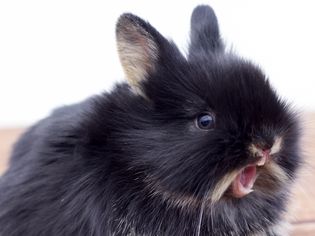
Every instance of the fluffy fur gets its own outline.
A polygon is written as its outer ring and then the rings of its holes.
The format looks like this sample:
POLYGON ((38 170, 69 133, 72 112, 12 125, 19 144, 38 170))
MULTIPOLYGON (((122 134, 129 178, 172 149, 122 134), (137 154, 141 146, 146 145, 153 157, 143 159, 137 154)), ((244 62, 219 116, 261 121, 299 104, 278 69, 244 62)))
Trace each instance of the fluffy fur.
POLYGON ((287 104, 278 97, 261 70, 250 62, 226 52, 220 37, 216 16, 210 7, 198 6, 193 12, 191 22, 191 41, 188 54, 185 58, 173 43, 167 40, 148 23, 131 14, 123 14, 117 22, 117 36, 119 53, 129 84, 119 84, 112 92, 93 97, 79 104, 60 108, 25 132, 15 146, 11 158, 10 167, 0 180, 0 235, 7 236, 65 235, 122 236, 128 235, 147 236, 181 236, 204 235, 227 236, 254 235, 283 236, 283 220, 289 188, 300 161, 298 142, 298 125, 296 117, 287 104), (281 145, 269 164, 258 169, 259 174, 253 192, 242 198, 231 197, 229 186, 236 171, 255 160, 255 151, 250 149, 253 143, 272 143, 276 137, 281 137, 281 145), (196 125, 196 117, 203 112, 210 112, 215 115, 215 127, 210 130, 201 130, 196 125))

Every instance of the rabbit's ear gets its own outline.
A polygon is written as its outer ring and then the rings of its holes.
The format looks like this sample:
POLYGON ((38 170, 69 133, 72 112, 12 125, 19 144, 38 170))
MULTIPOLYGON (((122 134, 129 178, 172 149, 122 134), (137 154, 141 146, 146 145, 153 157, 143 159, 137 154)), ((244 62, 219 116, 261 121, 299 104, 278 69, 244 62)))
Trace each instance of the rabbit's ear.
POLYGON ((224 49, 220 36, 219 28, 217 18, 212 8, 208 6, 204 5, 200 5, 195 8, 192 14, 191 19, 190 45, 189 48, 189 59, 195 55, 202 53, 209 53, 219 51, 224 49))
POLYGON ((128 81, 131 86, 137 91, 141 91, 140 84, 147 78, 149 74, 154 72, 156 68, 159 56, 159 45, 164 38, 148 23, 136 16, 128 13, 121 15, 116 26, 116 37, 119 56, 120 60, 128 81))

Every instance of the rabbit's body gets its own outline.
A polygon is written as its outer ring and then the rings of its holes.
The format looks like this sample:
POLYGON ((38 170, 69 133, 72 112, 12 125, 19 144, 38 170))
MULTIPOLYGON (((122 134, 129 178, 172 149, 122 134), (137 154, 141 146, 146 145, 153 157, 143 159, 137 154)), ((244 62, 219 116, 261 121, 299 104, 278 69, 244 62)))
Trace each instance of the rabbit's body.
POLYGON ((192 41, 187 59, 180 54, 175 45, 167 41, 151 26, 133 15, 124 14, 117 23, 117 36, 119 52, 130 86, 126 84, 118 85, 111 93, 93 97, 79 104, 58 109, 49 117, 41 121, 26 132, 15 145, 9 169, 0 179, 0 235, 10 236, 61 235, 92 236, 119 235, 156 236, 160 235, 181 236, 203 235, 228 236, 283 236, 286 224, 283 220, 288 191, 299 162, 298 143, 298 131, 296 119, 285 103, 278 98, 260 70, 251 64, 225 52, 220 38, 215 16, 210 8, 202 6, 195 9, 192 19, 192 41))

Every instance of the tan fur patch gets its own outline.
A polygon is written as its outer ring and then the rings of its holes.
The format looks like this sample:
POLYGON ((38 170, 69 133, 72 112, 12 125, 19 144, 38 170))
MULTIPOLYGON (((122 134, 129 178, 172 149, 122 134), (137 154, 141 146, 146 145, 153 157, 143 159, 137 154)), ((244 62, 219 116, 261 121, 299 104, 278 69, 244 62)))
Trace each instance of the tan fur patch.
MULTIPOLYGON (((200 207, 201 202, 202 203, 201 199, 198 199, 193 196, 190 196, 173 192, 168 191, 150 178, 151 179, 146 181, 148 184, 149 182, 151 193, 152 191, 152 195, 158 195, 162 196, 163 200, 169 203, 174 206, 182 208, 188 209, 192 207, 195 208, 200 207), (152 186, 152 183, 156 183, 154 184, 152 186)), ((216 202, 221 199, 221 198, 227 190, 239 172, 240 171, 234 171, 232 172, 227 174, 218 182, 213 190, 210 194, 205 201, 209 201, 209 204, 212 204, 216 202)))
MULTIPOLYGON (((161 186, 156 185, 158 184, 154 184, 154 186, 151 186, 152 190, 153 190, 152 195, 159 195, 163 197, 164 201, 171 203, 174 206, 182 208, 188 209, 191 207, 195 208, 200 207, 201 201, 195 197, 167 191, 161 186)), ((221 199, 221 198, 226 191, 229 187, 237 175, 239 171, 234 171, 232 172, 227 174, 218 182, 208 198, 204 201, 209 201, 209 205, 216 202, 221 199)), ((151 183, 150 185, 152 185, 152 181, 147 181, 151 183)))
POLYGON ((233 172, 226 174, 216 185, 211 195, 211 202, 217 202, 223 195, 232 183, 234 179, 235 179, 239 172, 240 171, 233 171, 233 172))
POLYGON ((151 177, 147 177, 145 180, 148 185, 150 191, 152 196, 161 196, 163 200, 164 201, 176 207, 183 208, 187 210, 194 209, 198 207, 200 207, 201 201, 194 197, 195 196, 190 196, 174 192, 171 192, 167 190, 161 185, 160 185, 158 181, 154 180, 156 178, 151 177))
POLYGON ((271 153, 271 155, 277 153, 281 150, 282 144, 282 137, 277 137, 276 136, 275 141, 271 149, 270 155, 271 153))
POLYGON ((286 173, 285 172, 279 165, 274 162, 270 162, 269 164, 265 166, 266 170, 272 175, 279 181, 282 183, 284 183, 288 181, 289 179, 286 173))

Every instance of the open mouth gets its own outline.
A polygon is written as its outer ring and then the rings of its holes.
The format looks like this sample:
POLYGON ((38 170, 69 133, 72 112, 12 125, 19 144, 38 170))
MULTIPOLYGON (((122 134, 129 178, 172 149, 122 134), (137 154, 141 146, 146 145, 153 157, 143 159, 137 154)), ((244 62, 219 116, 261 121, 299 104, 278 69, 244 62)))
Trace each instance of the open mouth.
POLYGON ((257 174, 257 167, 260 167, 265 165, 265 164, 268 160, 268 156, 264 155, 257 162, 253 164, 248 165, 241 169, 231 184, 232 196, 239 198, 243 197, 253 191, 253 187, 258 175, 257 174))

